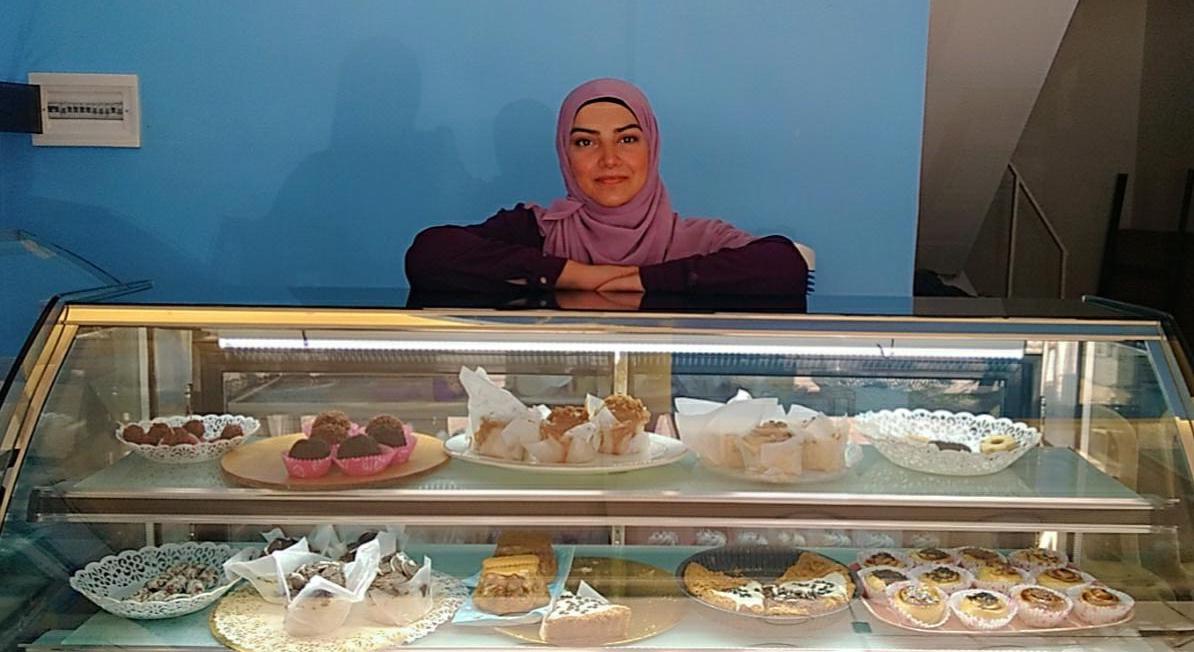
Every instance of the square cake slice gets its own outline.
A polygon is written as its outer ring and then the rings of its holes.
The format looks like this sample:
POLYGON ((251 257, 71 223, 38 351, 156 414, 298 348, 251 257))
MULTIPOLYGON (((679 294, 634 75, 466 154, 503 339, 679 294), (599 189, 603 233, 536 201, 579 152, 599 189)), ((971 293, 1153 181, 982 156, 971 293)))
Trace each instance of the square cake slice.
POLYGON ((545 642, 558 645, 563 644, 593 645, 624 640, 628 637, 632 609, 623 605, 612 604, 596 598, 565 593, 556 602, 551 611, 543 620, 540 629, 540 637, 545 642))
POLYGON ((501 557, 491 557, 483 560, 479 583, 473 593, 473 604, 477 609, 498 615, 526 612, 548 604, 550 600, 547 583, 539 570, 539 559, 533 554, 501 557))

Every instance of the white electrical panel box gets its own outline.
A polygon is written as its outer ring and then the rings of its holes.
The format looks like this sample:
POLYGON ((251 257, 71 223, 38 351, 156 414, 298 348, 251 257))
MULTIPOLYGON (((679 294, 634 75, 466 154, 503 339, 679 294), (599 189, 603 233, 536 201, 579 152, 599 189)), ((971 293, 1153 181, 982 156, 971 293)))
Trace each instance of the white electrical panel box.
POLYGON ((32 135, 33 144, 39 146, 79 146, 140 147, 140 117, 138 75, 115 74, 28 73, 29 83, 40 86, 43 133, 32 135))

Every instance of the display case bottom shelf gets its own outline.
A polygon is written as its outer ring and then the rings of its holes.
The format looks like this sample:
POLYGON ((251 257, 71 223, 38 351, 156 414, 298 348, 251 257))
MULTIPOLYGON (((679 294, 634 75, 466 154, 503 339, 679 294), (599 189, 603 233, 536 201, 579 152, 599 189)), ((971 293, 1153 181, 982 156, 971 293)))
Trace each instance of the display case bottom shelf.
MULTIPOLYGON (((633 644, 630 649, 669 650, 691 650, 790 649, 797 644, 804 650, 919 650, 930 649, 979 650, 992 648, 1056 650, 1073 649, 1114 652, 1169 650, 1194 627, 1193 623, 1162 602, 1142 602, 1137 605, 1136 617, 1129 626, 1062 635, 1003 637, 996 639, 981 635, 925 635, 893 628, 872 617, 862 605, 854 602, 848 612, 800 625, 772 625, 714 612, 694 603, 677 627, 656 637, 633 644)), ((211 609, 169 621, 132 621, 100 612, 74 631, 53 630, 23 648, 32 652, 67 650, 134 650, 145 652, 160 650, 225 650, 211 635, 208 624, 211 609)), ((435 650, 516 650, 532 647, 488 628, 448 625, 408 647, 435 650)))

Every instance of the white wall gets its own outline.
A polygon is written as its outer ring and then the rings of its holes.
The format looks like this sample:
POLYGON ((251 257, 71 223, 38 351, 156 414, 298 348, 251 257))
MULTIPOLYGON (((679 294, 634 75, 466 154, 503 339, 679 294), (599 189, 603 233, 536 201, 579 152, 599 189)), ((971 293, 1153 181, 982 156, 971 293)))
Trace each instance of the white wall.
POLYGON ((933 0, 930 17, 917 265, 951 273, 962 269, 1005 167, 1021 135, 1078 0, 933 0))

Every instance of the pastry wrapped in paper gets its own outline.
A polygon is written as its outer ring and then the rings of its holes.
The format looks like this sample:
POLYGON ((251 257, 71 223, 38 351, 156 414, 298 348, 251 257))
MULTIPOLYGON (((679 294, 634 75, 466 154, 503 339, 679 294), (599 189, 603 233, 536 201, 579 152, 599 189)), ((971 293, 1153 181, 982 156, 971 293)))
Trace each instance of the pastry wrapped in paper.
POLYGON ((478 367, 476 371, 461 367, 459 378, 468 395, 470 447, 479 454, 500 459, 521 460, 525 458, 525 446, 539 441, 539 423, 544 417, 546 408, 529 408, 508 391, 499 387, 491 381, 483 368, 478 367))
POLYGON ((433 608, 434 598, 430 558, 425 557, 422 565, 408 577, 410 559, 402 553, 393 553, 383 559, 382 567, 368 590, 366 602, 370 618, 385 625, 404 626, 426 615, 433 608))
POLYGON ((675 399, 677 426, 681 441, 709 464, 730 469, 743 469, 746 465, 736 439, 748 434, 757 426, 765 421, 784 417, 783 411, 776 398, 754 399, 742 389, 726 403, 684 398, 675 399))
POLYGON ((283 625, 288 634, 301 637, 325 635, 330 634, 344 623, 354 604, 363 601, 370 586, 377 574, 381 557, 379 541, 374 540, 357 549, 356 560, 343 566, 344 585, 340 585, 323 577, 317 576, 310 579, 297 594, 292 594, 287 578, 290 572, 284 573, 279 569, 278 580, 284 591, 286 607, 283 625))
POLYGON ((805 471, 835 472, 842 469, 845 464, 845 452, 849 431, 849 422, 846 418, 836 419, 824 414, 799 405, 792 405, 789 409, 786 419, 793 432, 801 435, 804 439, 803 462, 805 471))
POLYGON ((641 421, 629 422, 620 422, 602 399, 587 394, 585 406, 590 416, 590 423, 594 424, 597 430, 596 443, 598 452, 632 458, 644 458, 650 455, 650 435, 643 430, 645 423, 641 421))
POLYGON ((598 450, 598 424, 591 422, 587 422, 570 429, 557 439, 546 437, 537 442, 526 446, 527 459, 533 463, 570 464, 586 464, 595 460, 598 450))
POLYGON ((303 538, 297 544, 251 561, 234 558, 224 563, 225 574, 231 578, 244 578, 257 590, 263 600, 276 604, 285 603, 285 589, 279 582, 278 578, 293 571, 302 565, 324 560, 324 556, 310 550, 307 539, 303 538))

